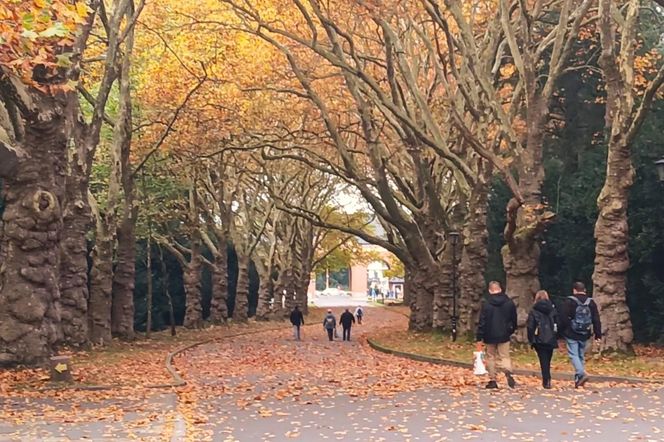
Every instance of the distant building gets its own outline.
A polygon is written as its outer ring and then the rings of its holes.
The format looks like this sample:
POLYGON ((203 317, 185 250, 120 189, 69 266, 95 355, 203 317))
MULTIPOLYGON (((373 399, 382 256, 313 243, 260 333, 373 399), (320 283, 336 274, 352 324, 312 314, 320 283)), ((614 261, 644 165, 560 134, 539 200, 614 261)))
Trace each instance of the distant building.
POLYGON ((377 255, 381 258, 366 264, 355 264, 350 267, 339 272, 320 273, 313 277, 309 287, 309 297, 314 296, 315 292, 330 293, 335 294, 340 291, 348 293, 355 298, 364 298, 370 295, 372 288, 380 298, 377 291, 380 290, 385 298, 397 296, 399 298, 403 297, 404 283, 403 278, 389 278, 384 274, 390 269, 389 263, 394 256, 382 247, 360 240, 360 244, 364 251, 377 255))

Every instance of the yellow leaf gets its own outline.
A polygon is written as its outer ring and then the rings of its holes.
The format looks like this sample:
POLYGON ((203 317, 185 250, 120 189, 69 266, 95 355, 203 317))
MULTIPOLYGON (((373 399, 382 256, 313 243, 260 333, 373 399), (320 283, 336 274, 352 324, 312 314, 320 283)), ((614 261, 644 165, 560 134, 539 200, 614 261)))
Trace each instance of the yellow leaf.
POLYGON ((87 16, 89 11, 87 6, 84 2, 80 1, 76 3, 76 10, 77 14, 81 17, 85 17, 87 16))

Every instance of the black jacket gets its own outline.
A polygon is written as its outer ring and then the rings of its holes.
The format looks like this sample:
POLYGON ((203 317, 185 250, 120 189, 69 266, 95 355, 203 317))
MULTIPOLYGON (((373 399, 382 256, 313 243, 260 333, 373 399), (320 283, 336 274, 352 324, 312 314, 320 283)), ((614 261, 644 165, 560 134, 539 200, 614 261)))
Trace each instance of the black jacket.
POLYGON ((489 295, 489 299, 482 305, 476 336, 477 341, 483 341, 488 344, 495 344, 507 342, 509 341, 517 326, 517 313, 515 305, 509 297, 503 293, 495 295, 489 295))
MULTIPOLYGON (((574 332, 571 328, 571 322, 575 315, 577 304, 574 300, 567 298, 566 297, 562 305, 560 317, 560 327, 562 335, 566 338, 580 341, 584 341, 590 339, 590 336, 585 336, 574 332)), ((592 322, 592 332, 595 336, 596 339, 600 339, 602 335, 601 325, 599 313, 596 303, 591 299, 589 306, 590 307, 592 322)), ((586 294, 575 294, 574 296, 583 304, 588 298, 586 294)))
POLYGON ((345 311, 345 312, 341 314, 340 319, 340 321, 339 321, 343 328, 350 328, 353 323, 355 323, 355 319, 353 314, 347 311, 345 311))
POLYGON ((293 310, 290 315, 290 321, 293 325, 297 326, 304 325, 304 320, 302 311, 298 310, 293 310))
POLYGON ((529 313, 527 320, 527 330, 528 340, 530 344, 546 346, 553 348, 557 347, 557 338, 555 330, 558 327, 559 321, 558 315, 554 305, 548 300, 541 300, 534 304, 534 305, 529 313), (535 332, 538 324, 549 320, 549 316, 553 319, 552 330, 554 332, 552 338, 549 342, 537 342, 539 341, 536 337, 535 332))

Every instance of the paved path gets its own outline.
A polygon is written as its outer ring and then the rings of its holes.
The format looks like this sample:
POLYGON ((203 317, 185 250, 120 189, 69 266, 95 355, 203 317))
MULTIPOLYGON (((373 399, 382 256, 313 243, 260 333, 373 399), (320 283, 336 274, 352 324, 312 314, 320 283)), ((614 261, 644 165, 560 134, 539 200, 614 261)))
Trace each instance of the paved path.
POLYGON ((592 385, 580 391, 563 384, 551 391, 542 390, 536 378, 521 378, 518 389, 489 392, 481 388, 485 379, 475 378, 469 370, 414 362, 375 352, 366 345, 365 334, 383 328, 405 326, 405 318, 387 309, 369 308, 364 326, 354 328, 353 342, 327 342, 320 324, 307 327, 304 342, 294 342, 288 331, 247 337, 201 346, 179 358, 176 363, 192 386, 186 398, 188 406, 179 410, 189 418, 188 434, 196 440, 226 441, 293 440, 403 441, 482 440, 591 441, 664 440, 664 391, 653 388, 612 387, 608 385, 592 385))
MULTIPOLYGON (((542 390, 537 379, 520 377, 518 389, 490 392, 481 388, 485 380, 475 377, 467 369, 436 366, 395 357, 371 350, 366 343, 366 336, 377 331, 405 327, 406 318, 388 309, 367 308, 366 324, 353 328, 353 342, 328 342, 321 324, 307 325, 302 343, 293 341, 288 330, 235 338, 198 347, 179 356, 174 362, 189 384, 173 393, 139 389, 110 392, 75 392, 50 394, 45 398, 0 398, 0 441, 136 440, 153 441, 288 441, 292 440, 403 441, 513 440, 526 441, 664 441, 664 391, 653 387, 633 388, 591 384, 586 390, 575 390, 559 383, 553 391, 542 390)), ((342 308, 333 308, 338 315, 342 308)))
POLYGON ((112 392, 61 392, 42 399, 30 398, 0 398, 0 407, 2 414, 0 421, 0 442, 29 441, 121 441, 136 440, 160 442, 168 439, 178 428, 178 421, 176 411, 177 396, 173 393, 165 393, 143 390, 123 390, 112 392))

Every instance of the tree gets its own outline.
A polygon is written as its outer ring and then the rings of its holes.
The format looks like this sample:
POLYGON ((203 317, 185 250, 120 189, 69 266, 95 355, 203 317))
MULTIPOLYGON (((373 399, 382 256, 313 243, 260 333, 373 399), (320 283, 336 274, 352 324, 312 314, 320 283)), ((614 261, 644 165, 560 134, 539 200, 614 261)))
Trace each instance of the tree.
POLYGON ((603 339, 603 350, 631 351, 633 337, 632 326, 627 300, 627 274, 630 263, 628 252, 629 235, 627 214, 629 190, 633 183, 633 169, 631 155, 632 144, 639 131, 655 97, 664 82, 664 64, 660 63, 653 78, 645 80, 646 84, 640 91, 636 81, 639 74, 637 64, 648 59, 657 60, 656 54, 637 55, 637 37, 641 0, 630 0, 621 8, 615 2, 600 0, 598 25, 602 50, 599 62, 602 69, 606 92, 606 140, 608 152, 606 178, 597 201, 599 213, 595 227, 595 269, 593 275, 594 294, 601 312, 606 333, 603 339))
POLYGON ((61 234, 67 144, 70 134, 66 121, 75 95, 71 87, 78 79, 79 58, 90 34, 91 20, 88 8, 81 2, 52 1, 48 2, 19 2, 3 3, 0 7, 0 32, 2 43, 0 53, 0 141, 4 150, 25 153, 14 159, 16 167, 3 177, 5 203, 0 241, 0 353, 0 364, 34 364, 48 356, 56 342, 61 338, 58 277, 59 269, 59 241, 61 234))

